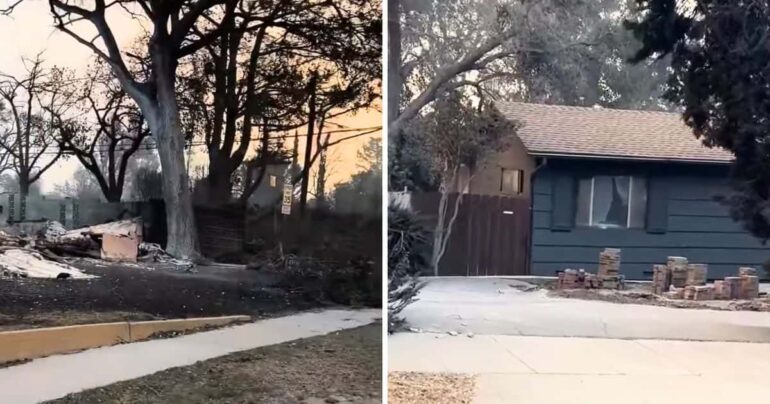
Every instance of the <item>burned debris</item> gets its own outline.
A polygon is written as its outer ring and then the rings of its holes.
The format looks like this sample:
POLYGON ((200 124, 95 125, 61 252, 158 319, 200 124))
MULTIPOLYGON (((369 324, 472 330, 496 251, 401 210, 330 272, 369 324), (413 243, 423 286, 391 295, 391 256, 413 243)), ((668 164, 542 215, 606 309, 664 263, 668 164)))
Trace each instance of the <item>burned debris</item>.
MULTIPOLYGON (((160 245, 142 242, 142 222, 137 219, 129 219, 80 228, 68 231, 60 223, 53 221, 46 222, 42 229, 32 236, 23 234, 16 235, 0 232, 0 275, 4 278, 27 278, 86 279, 95 277, 82 272, 70 264, 77 258, 86 258, 108 262, 131 263, 148 263, 155 262, 172 264, 176 268, 188 270, 194 266, 192 262, 176 259, 164 251, 160 245)), ((152 267, 144 265, 148 270, 152 267)))

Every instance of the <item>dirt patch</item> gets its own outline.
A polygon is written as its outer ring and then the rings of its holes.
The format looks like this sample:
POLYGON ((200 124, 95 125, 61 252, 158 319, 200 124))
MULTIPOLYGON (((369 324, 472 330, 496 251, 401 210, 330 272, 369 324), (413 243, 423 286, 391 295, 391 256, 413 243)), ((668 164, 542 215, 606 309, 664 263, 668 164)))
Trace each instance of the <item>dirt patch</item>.
POLYGON ((148 376, 74 394, 49 402, 59 404, 82 403, 104 403, 108 404, 129 403, 268 403, 357 403, 364 404, 381 402, 381 375, 382 357, 381 324, 374 324, 358 328, 238 353, 188 366, 166 370, 148 376))
POLYGON ((441 374, 406 372, 391 372, 388 376, 388 402, 395 404, 449 403, 456 404, 464 404, 471 403, 475 388, 475 379, 471 376, 451 374, 441 374))
POLYGON ((5 327, 27 324, 45 326, 95 322, 112 317, 121 320, 126 318, 113 313, 130 313, 132 319, 180 318, 245 314, 258 318, 269 317, 324 306, 325 302, 314 301, 289 289, 277 285, 277 280, 254 271, 240 270, 210 271, 202 267, 199 273, 189 273, 158 269, 148 270, 118 264, 98 265, 87 262, 77 262, 73 265, 99 278, 78 280, 34 279, 0 280, 0 310, 4 316, 0 320, 5 327), (68 320, 64 314, 73 316, 68 320))
POLYGON ((0 331, 8 331, 24 329, 63 326, 128 321, 139 321, 158 320, 163 318, 146 313, 111 311, 100 312, 98 311, 85 311, 69 310, 67 311, 33 312, 29 313, 18 313, 11 315, 0 313, 0 331))
POLYGON ((154 333, 149 336, 148 339, 167 339, 187 335, 203 332, 210 331, 240 325, 247 323, 247 321, 237 321, 232 323, 227 324, 213 325, 207 325, 200 327, 193 328, 184 330, 174 331, 163 331, 154 333))
POLYGON ((575 289, 555 289, 548 292, 549 297, 555 297, 602 301, 623 304, 640 304, 674 308, 719 310, 728 311, 759 311, 766 312, 770 311, 770 298, 766 297, 752 300, 716 300, 700 301, 669 299, 654 294, 650 291, 641 286, 636 286, 628 290, 575 289))

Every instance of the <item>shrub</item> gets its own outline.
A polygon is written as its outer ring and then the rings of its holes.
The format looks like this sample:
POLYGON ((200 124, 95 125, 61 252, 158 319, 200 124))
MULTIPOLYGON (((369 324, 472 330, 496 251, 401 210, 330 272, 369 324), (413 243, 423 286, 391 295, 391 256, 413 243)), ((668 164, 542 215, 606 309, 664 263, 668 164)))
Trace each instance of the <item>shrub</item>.
POLYGON ((393 207, 389 207, 388 226, 388 320, 390 333, 404 326, 404 319, 399 316, 400 312, 408 305, 416 301, 416 297, 423 285, 418 277, 429 268, 430 244, 430 234, 424 221, 415 214, 406 210, 393 207))
POLYGON ((345 262, 333 261, 327 261, 312 257, 289 254, 269 265, 280 273, 279 286, 290 289, 297 293, 301 294, 304 299, 321 303, 330 303, 355 306, 381 307, 381 284, 379 280, 381 272, 376 261, 363 257, 358 257, 345 262))

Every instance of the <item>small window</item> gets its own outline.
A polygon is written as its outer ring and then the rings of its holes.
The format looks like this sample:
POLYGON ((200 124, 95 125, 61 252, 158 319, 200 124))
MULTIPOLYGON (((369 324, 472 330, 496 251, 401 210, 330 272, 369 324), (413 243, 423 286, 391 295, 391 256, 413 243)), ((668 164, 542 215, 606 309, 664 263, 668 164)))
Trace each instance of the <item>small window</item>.
POLYGON ((501 193, 508 194, 519 195, 523 193, 523 171, 516 169, 510 169, 502 168, 501 183, 501 193))
POLYGON ((459 169, 457 177, 457 187, 456 192, 463 194, 467 194, 470 192, 471 180, 470 171, 467 166, 463 165, 459 169))
POLYGON ((609 228, 642 228, 644 224, 647 194, 646 189, 646 182, 643 177, 627 176, 595 176, 595 177, 579 179, 576 215, 576 225, 586 227, 609 228))
POLYGON ((277 177, 274 175, 270 175, 269 178, 270 187, 276 187, 277 185, 277 177))

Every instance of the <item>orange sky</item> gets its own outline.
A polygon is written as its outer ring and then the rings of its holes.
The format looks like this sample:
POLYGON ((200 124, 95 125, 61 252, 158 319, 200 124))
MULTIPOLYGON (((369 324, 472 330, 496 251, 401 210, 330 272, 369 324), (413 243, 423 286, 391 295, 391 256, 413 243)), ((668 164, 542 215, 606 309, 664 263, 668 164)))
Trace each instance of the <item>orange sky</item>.
MULTIPOLYGON (((73 68, 82 68, 92 59, 92 53, 86 47, 77 43, 71 38, 53 28, 53 21, 45 0, 28 0, 15 10, 11 17, 0 17, 0 37, 4 43, 0 49, 0 72, 17 75, 24 72, 22 61, 23 57, 31 58, 41 52, 48 65, 55 65, 73 68)), ((366 143, 371 136, 381 136, 380 132, 347 141, 330 149, 330 185, 345 181, 353 173, 358 171, 356 153, 358 149, 366 143)), ((55 185, 63 182, 72 176, 79 163, 73 159, 58 163, 41 178, 43 192, 51 192, 55 185)), ((369 127, 382 125, 382 114, 374 109, 358 112, 357 114, 335 118, 334 122, 350 127, 369 127)), ((139 30, 138 22, 124 17, 122 13, 115 13, 108 18, 120 42, 127 45, 139 30)), ((206 161, 205 155, 198 154, 193 159, 193 166, 206 161)), ((12 0, 0 0, 0 7, 3 7, 12 0)), ((304 152, 300 146, 300 156, 304 152)), ((337 136, 345 135, 332 135, 332 140, 337 136)))

